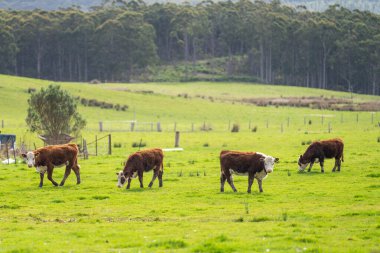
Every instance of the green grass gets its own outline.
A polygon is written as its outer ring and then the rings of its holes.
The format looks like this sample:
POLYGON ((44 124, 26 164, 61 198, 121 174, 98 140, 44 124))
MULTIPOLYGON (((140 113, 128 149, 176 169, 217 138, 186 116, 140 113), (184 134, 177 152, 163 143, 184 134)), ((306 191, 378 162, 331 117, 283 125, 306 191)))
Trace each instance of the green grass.
MULTIPOLYGON (((345 93, 284 87, 241 84, 200 83, 190 84, 117 84, 95 85, 66 83, 62 86, 74 95, 113 103, 128 104, 131 108, 126 112, 78 106, 80 111, 88 121, 88 127, 82 135, 90 141, 106 133, 97 133, 98 120, 128 120, 134 117, 133 109, 138 121, 161 121, 165 132, 112 132, 113 141, 122 144, 120 148, 114 148, 111 156, 101 156, 79 161, 81 167, 82 185, 75 185, 75 175, 71 173, 64 187, 54 187, 46 178, 42 189, 38 189, 39 175, 23 164, 0 166, 0 252, 220 252, 374 252, 380 250, 380 184, 379 180, 380 144, 376 141, 380 134, 376 124, 380 119, 376 113, 374 125, 368 112, 359 113, 360 122, 356 122, 357 113, 313 110, 305 108, 271 107, 259 107, 217 100, 213 102, 193 97, 189 99, 177 97, 178 92, 218 97, 225 93, 235 98, 261 96, 264 89, 273 91, 270 96, 288 95, 303 96, 312 93, 328 96, 350 96, 345 93), (235 177, 236 194, 226 183, 225 193, 219 193, 219 152, 224 149, 260 151, 281 158, 274 171, 263 183, 264 193, 259 194, 256 180, 251 194, 247 194, 247 177, 235 177), (133 142, 145 142, 148 147, 172 147, 174 143, 173 122, 182 131, 180 143, 184 152, 165 152, 164 187, 159 189, 157 180, 152 189, 147 188, 152 175, 148 173, 144 174, 144 189, 139 188, 137 179, 133 180, 130 190, 116 188, 116 172, 122 169, 122 163, 130 153, 139 149, 131 147, 133 142), (307 148, 302 142, 340 136, 345 142, 345 160, 340 173, 332 173, 333 160, 325 162, 325 175, 316 164, 311 173, 297 173, 297 157, 307 148), (212 132, 186 132, 193 121, 199 127, 205 120, 214 126, 212 132), (227 130, 229 121, 240 124, 241 132, 233 134, 227 130), (135 90, 154 90, 153 95, 115 90, 114 87, 135 90), (248 129, 249 120, 259 128, 255 134, 248 129), (332 133, 327 132, 327 121, 331 121, 332 133), (328 115, 322 125, 319 114, 328 115), (305 116, 314 123, 304 125, 305 116), (287 127, 288 116, 291 123, 287 127), (344 122, 340 122, 342 114, 344 122)), ((0 130, 4 133, 15 133, 29 143, 41 144, 34 134, 27 132, 25 121, 28 94, 24 92, 30 87, 39 88, 51 82, 0 75, 0 118, 5 120, 5 128, 0 130)), ((54 170, 54 177, 57 182, 63 177, 63 168, 54 170)), ((355 95, 361 101, 379 99, 375 97, 355 95)))

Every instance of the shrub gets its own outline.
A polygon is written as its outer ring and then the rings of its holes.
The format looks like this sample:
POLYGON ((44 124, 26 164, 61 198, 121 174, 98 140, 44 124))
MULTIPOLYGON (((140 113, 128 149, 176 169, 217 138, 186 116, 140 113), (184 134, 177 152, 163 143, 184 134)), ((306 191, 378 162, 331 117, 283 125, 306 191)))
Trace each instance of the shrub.
POLYGON ((380 143, 380 137, 378 137, 377 140, 378 143, 380 143))
POLYGON ((254 126, 251 131, 253 132, 257 132, 257 128, 259 127, 255 126, 254 126))
POLYGON ((311 125, 312 124, 312 120, 309 120, 308 124, 311 125))
POLYGON ((203 147, 209 147, 209 143, 205 143, 204 142, 203 147))
POLYGON ((115 148, 121 148, 122 146, 122 144, 120 143, 114 143, 113 146, 115 148))
POLYGON ((239 132, 240 128, 239 124, 235 124, 237 123, 233 124, 233 126, 231 130, 231 132, 239 132))
POLYGON ((144 142, 139 143, 141 142, 133 142, 132 145, 132 147, 136 148, 137 147, 145 147, 147 144, 144 142))

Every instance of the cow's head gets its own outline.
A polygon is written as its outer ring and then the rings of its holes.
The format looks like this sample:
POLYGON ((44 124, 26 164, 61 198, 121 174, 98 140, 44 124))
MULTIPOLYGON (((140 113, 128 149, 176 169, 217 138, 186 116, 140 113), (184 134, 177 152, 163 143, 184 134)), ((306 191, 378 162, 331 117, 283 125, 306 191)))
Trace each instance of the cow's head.
POLYGON ((34 152, 30 151, 25 154, 22 154, 22 156, 26 162, 29 168, 33 167, 35 164, 35 159, 38 157, 39 153, 40 152, 34 152))
POLYGON ((135 178, 137 176, 137 172, 133 173, 131 172, 127 172, 121 171, 117 173, 116 174, 118 178, 117 186, 120 188, 123 187, 124 184, 131 178, 135 178))
POLYGON ((301 171, 305 170, 305 169, 309 163, 309 162, 304 159, 302 155, 300 155, 298 162, 299 167, 299 171, 301 171))
POLYGON ((269 156, 266 156, 260 159, 262 160, 264 164, 264 168, 266 172, 266 173, 270 173, 273 172, 274 166, 274 164, 279 162, 279 158, 277 158, 269 156))

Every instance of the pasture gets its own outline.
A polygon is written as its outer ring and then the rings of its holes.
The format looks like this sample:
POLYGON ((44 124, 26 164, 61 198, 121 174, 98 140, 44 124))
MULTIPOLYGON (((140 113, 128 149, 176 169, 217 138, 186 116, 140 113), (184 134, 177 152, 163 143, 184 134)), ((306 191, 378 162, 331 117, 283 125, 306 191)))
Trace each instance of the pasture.
MULTIPOLYGON (((63 88, 69 90, 72 95, 84 98, 129 105, 126 112, 79 105, 79 111, 89 123, 82 136, 89 140, 109 132, 98 133, 99 120, 114 120, 161 121, 164 132, 111 132, 113 143, 120 143, 121 147, 112 149, 113 155, 103 155, 80 161, 82 185, 75 185, 75 175, 71 173, 64 187, 54 187, 46 178, 42 189, 38 188, 39 175, 24 164, 0 165, 0 252, 235 252, 378 252, 380 248, 380 172, 379 113, 372 115, 368 112, 342 112, 290 107, 259 107, 238 102, 238 98, 293 96, 319 96, 348 98, 351 94, 303 88, 240 84, 206 83, 184 84, 106 84, 96 85, 73 83, 60 83, 63 88), (163 188, 158 188, 158 180, 151 189, 146 188, 153 174, 144 174, 144 189, 139 188, 138 179, 132 180, 131 190, 116 188, 116 172, 122 169, 122 163, 130 153, 139 149, 132 147, 132 143, 142 140, 150 147, 174 147, 173 123, 181 134, 180 144, 184 152, 165 152, 164 165, 163 188), (226 184, 224 193, 219 193, 219 152, 223 149, 261 152, 280 158, 280 162, 263 182, 263 193, 259 193, 256 179, 251 194, 247 194, 247 177, 234 177, 237 194, 226 184), (345 141, 344 160, 341 173, 332 173, 333 160, 325 160, 325 173, 321 175, 319 165, 315 164, 311 173, 298 173, 297 159, 307 146, 301 143, 340 136, 345 141), (238 133, 228 132, 229 122, 241 125, 238 133), (203 122, 212 125, 212 132, 198 131, 203 122), (248 127, 249 120, 258 129, 254 133, 248 127), (188 131, 193 122, 197 131, 188 131), (187 98, 177 95, 187 93, 187 98), (332 128, 328 132, 328 122, 332 128)), ((0 75, 0 119, 6 121, 1 133, 14 133, 28 143, 42 144, 33 133, 28 132, 25 121, 29 88, 39 89, 52 82, 0 75)), ((374 101, 380 98, 354 94, 354 101, 374 101)), ((53 176, 57 182, 62 179, 64 170, 56 167, 53 176)))

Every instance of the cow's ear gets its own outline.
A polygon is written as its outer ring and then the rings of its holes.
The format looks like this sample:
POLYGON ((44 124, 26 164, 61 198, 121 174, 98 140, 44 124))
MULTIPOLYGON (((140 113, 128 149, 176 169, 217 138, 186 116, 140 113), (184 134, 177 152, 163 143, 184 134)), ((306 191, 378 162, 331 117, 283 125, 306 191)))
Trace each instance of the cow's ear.
POLYGON ((34 156, 37 157, 38 157, 40 153, 38 152, 34 152, 34 156))
POLYGON ((20 155, 24 158, 28 157, 27 156, 25 153, 23 153, 20 155))
POLYGON ((278 163, 279 162, 279 158, 275 158, 275 163, 278 163))

